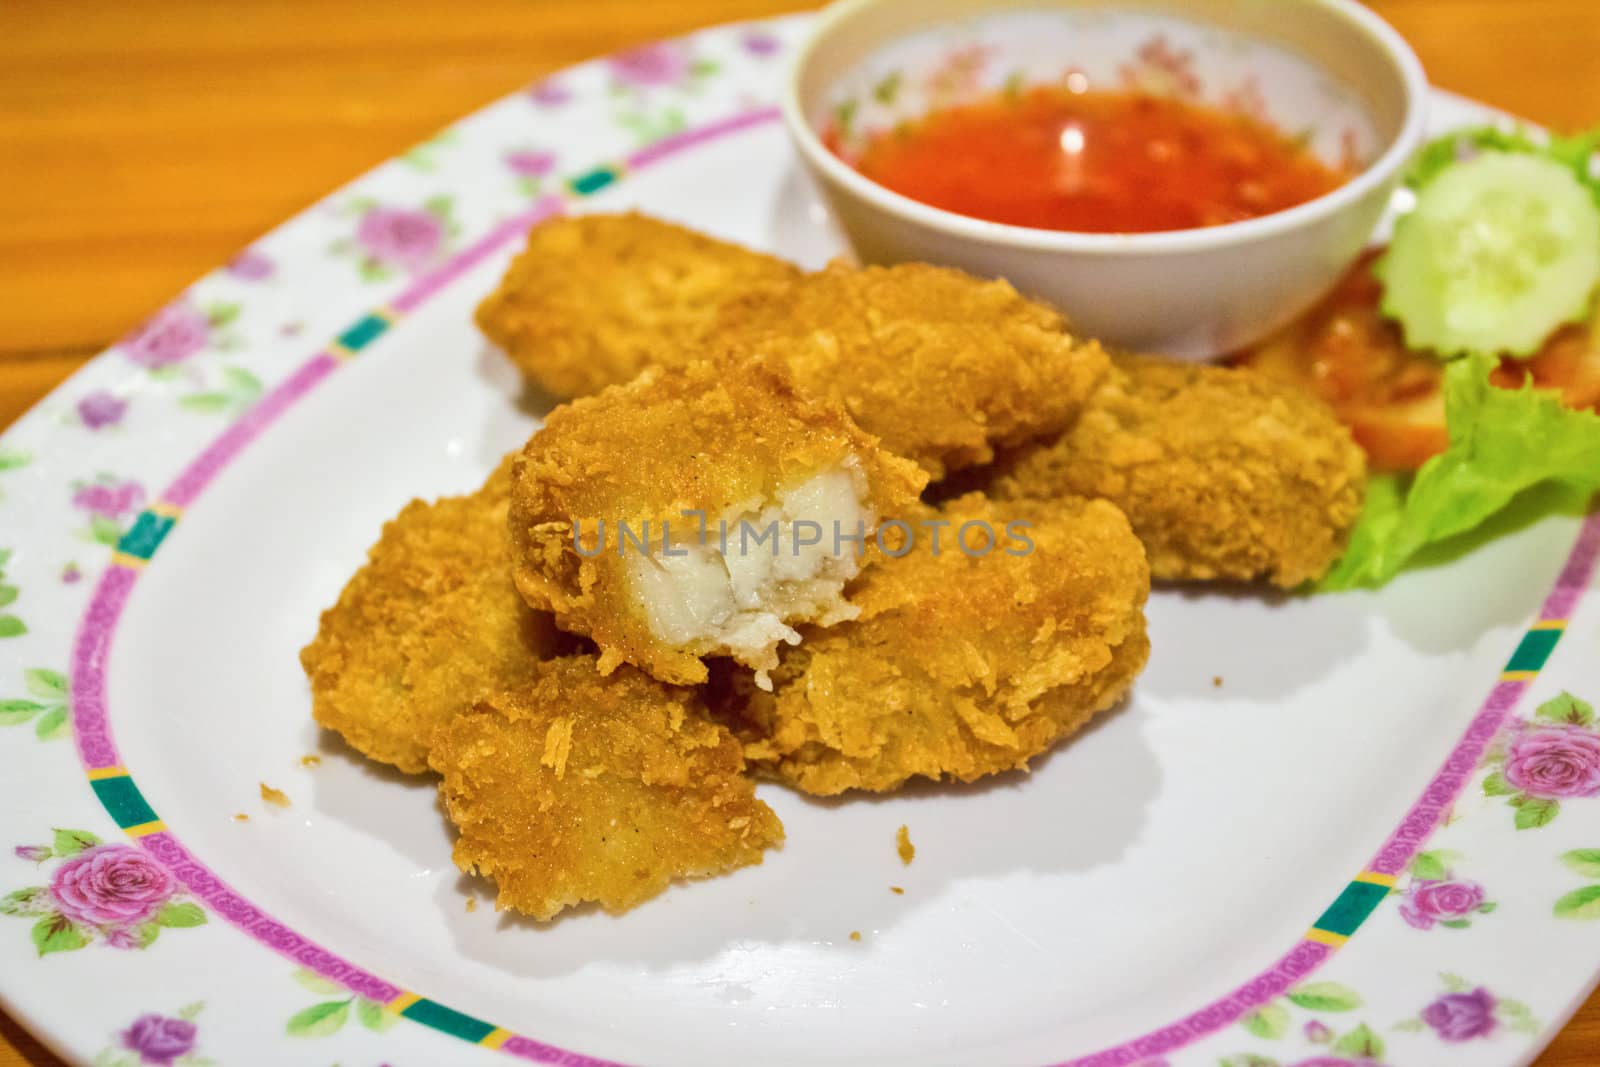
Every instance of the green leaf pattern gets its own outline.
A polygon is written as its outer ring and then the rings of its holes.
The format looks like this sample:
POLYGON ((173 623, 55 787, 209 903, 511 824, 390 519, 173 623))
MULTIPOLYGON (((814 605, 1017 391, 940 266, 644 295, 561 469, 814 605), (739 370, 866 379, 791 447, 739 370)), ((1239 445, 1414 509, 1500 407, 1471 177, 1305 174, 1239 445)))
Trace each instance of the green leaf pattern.
POLYGON ((68 705, 69 696, 68 679, 59 672, 43 668, 32 668, 24 672, 24 684, 30 697, 0 699, 0 727, 32 725, 35 737, 42 742, 67 737, 71 732, 68 705))
POLYGON ((400 1021, 400 1016, 376 1001, 350 993, 346 988, 309 970, 299 969, 291 975, 295 982, 312 993, 327 998, 300 1010, 290 1017, 285 1026, 285 1033, 300 1038, 319 1038, 331 1036, 343 1029, 353 1015, 359 1025, 375 1033, 384 1033, 400 1021))
MULTIPOLYGON (((20 594, 16 585, 6 583, 5 568, 13 554, 11 549, 0 549, 0 609, 14 603, 20 594)), ((27 627, 21 618, 14 614, 0 612, 0 638, 13 638, 27 634, 27 627)), ((15 457, 23 454, 0 452, 0 464, 8 454, 15 457)), ((24 465, 28 460, 24 458, 19 461, 14 462, 14 466, 24 465)), ((4 466, 0 465, 0 470, 8 469, 4 466)))

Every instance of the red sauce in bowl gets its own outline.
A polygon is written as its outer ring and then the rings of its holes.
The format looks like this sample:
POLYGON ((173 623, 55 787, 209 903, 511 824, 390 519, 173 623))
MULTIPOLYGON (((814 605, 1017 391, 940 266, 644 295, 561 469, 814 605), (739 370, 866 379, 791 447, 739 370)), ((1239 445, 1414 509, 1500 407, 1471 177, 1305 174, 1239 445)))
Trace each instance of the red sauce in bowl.
POLYGON ((1322 196, 1344 183, 1350 176, 1322 162, 1302 144, 1252 118, 1186 102, 1131 93, 1073 92, 1058 87, 1038 87, 1024 92, 942 110, 871 138, 855 166, 864 176, 907 197, 960 215, 1031 228, 1097 233, 1147 233, 1217 226, 1275 213, 1322 196))

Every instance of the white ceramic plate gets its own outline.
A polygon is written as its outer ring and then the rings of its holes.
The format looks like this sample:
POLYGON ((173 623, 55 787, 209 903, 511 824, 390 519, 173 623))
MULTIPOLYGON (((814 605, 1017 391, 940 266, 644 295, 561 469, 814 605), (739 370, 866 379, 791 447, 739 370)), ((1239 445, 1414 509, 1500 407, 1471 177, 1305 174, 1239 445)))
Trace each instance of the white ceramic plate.
MULTIPOLYGON (((512 372, 471 327, 469 315, 536 217, 635 206, 818 266, 839 247, 787 148, 771 105, 779 61, 806 29, 797 21, 729 27, 571 70, 473 116, 269 235, 69 381, 0 440, 0 601, 0 1000, 68 1059, 106 1064, 490 1064, 511 1056, 570 1064, 1325 1064, 1366 1059, 1391 1064, 1525 1064, 1592 986, 1600 948, 1599 724, 1561 692, 1600 700, 1600 604, 1590 595, 1600 520, 1564 516, 1522 525, 1468 555, 1410 573, 1379 594, 1283 599, 1206 590, 1157 592, 1150 607, 1153 659, 1129 704, 1022 776, 827 804, 763 786, 788 828, 789 844, 760 867, 672 892, 622 917, 583 913, 544 928, 495 915, 482 885, 457 875, 432 786, 358 760, 313 727, 296 654, 386 518, 410 498, 467 490, 531 429, 512 372), (902 867, 893 843, 905 823, 918 850, 902 867), (262 783, 285 793, 289 808, 263 803, 262 783)), ((1485 110, 1440 96, 1440 126, 1485 119, 1485 110)))

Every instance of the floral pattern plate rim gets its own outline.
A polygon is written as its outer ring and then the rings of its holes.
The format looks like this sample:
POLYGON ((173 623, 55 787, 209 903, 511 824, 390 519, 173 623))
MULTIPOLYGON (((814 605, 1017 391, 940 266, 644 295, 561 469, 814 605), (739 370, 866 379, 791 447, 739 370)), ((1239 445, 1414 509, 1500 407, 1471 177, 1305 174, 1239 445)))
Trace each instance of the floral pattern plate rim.
MULTIPOLYGON (((1600 680, 1583 660, 1600 627, 1592 595, 1600 522, 1576 508, 1402 582, 1381 597, 1270 605, 1161 594, 1151 604, 1160 657, 1133 705, 1017 782, 957 795, 937 790, 827 813, 779 798, 792 842, 762 869, 680 891, 618 920, 592 915, 542 931, 473 914, 482 890, 439 864, 445 837, 424 790, 375 775, 313 733, 279 655, 264 671, 224 637, 254 618, 262 646, 290 648, 383 517, 423 481, 440 491, 466 486, 528 426, 491 354, 475 355, 466 408, 401 381, 428 375, 427 353, 472 336, 464 314, 531 222, 556 212, 638 205, 816 263, 835 247, 773 121, 776 66, 806 31, 802 18, 718 28, 571 69, 476 114, 342 190, 235 257, 74 377, 0 439, 0 779, 7 785, 0 887, 0 1003, 70 1060, 104 1065, 290 1063, 657 1063, 844 1060, 1256 1067, 1526 1063, 1593 985, 1600 942, 1600 680), (406 870, 438 903, 335 888, 406 870), (1184 808, 1210 806, 1254 833, 1182 822, 1184 808), (886 884, 831 886, 808 863, 817 859, 886 884), (902 821, 917 835, 918 864, 902 868, 891 841, 902 821), (362 442, 388 430, 429 444, 390 443, 412 466, 362 442), (615 989, 629 1016, 582 1013, 615 989), (316 573, 285 594, 286 557, 316 573), (276 592, 288 608, 230 616, 276 592), (504 999, 462 977, 483 973, 510 990, 504 999), (395 414, 357 406, 377 386, 395 414), (1320 755, 1346 775, 1298 772, 1320 755), (1286 857, 1295 877, 1275 881, 1272 851, 1286 857), (1251 781, 1285 796, 1280 805, 1261 804, 1251 781), (1272 850, 1234 845, 1272 834, 1272 850)), ((1440 125, 1482 120, 1485 109, 1440 95, 1440 125)))

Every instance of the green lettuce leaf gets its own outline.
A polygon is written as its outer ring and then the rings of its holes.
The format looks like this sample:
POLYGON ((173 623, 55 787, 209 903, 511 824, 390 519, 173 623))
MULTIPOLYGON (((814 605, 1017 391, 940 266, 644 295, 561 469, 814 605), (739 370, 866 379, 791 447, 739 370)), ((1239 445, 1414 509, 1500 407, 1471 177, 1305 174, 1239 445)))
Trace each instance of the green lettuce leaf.
POLYGON ((1565 407, 1558 392, 1534 389, 1529 383, 1516 391, 1497 387, 1488 380, 1496 361, 1477 355, 1453 362, 1446 368, 1444 386, 1449 442, 1446 452, 1428 461, 1406 487, 1395 477, 1374 478, 1369 485, 1365 508, 1344 557, 1320 585, 1325 591, 1378 586, 1390 580, 1425 547, 1473 529, 1500 511, 1521 491, 1552 481, 1586 492, 1600 492, 1600 414, 1565 407))

